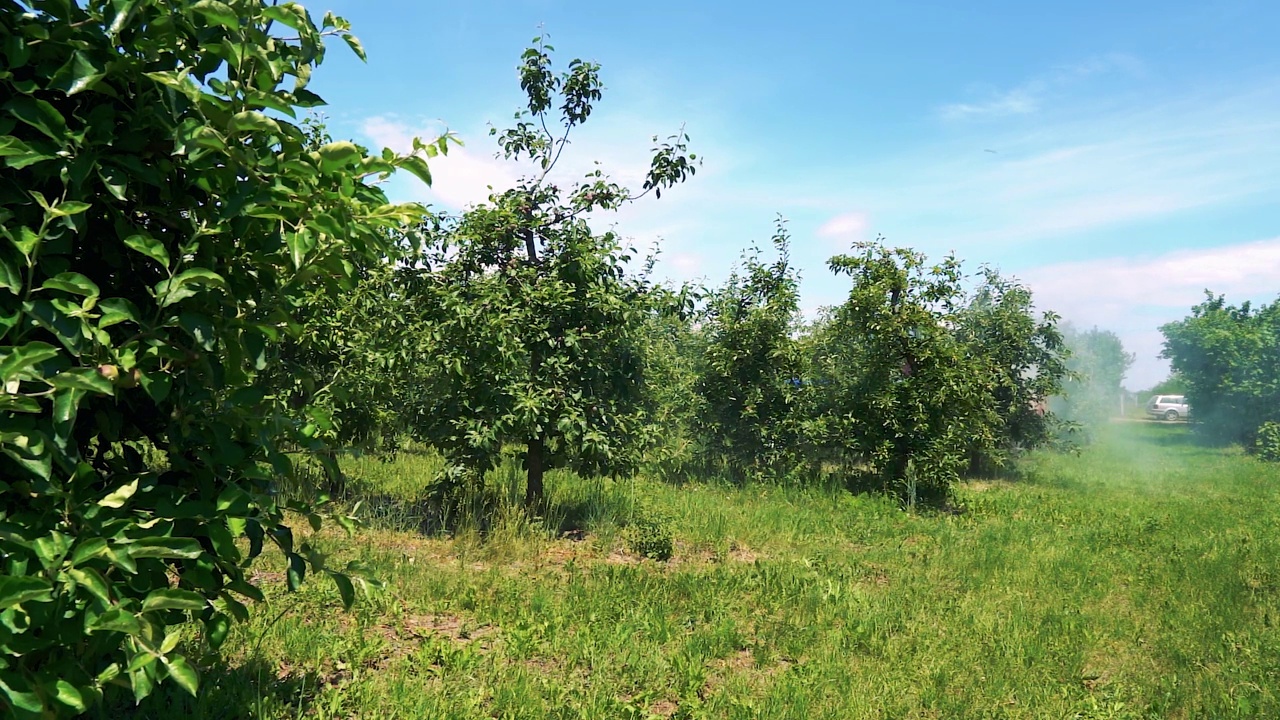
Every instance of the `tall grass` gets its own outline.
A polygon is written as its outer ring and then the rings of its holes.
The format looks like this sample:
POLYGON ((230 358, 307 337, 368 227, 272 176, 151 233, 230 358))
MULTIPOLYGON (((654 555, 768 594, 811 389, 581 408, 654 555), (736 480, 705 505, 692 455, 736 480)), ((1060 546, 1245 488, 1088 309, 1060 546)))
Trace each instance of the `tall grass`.
MULTIPOLYGON (((903 512, 894 500, 827 489, 589 480, 558 473, 549 479, 550 511, 541 520, 501 514, 487 527, 434 536, 381 524, 351 539, 325 533, 313 538, 327 552, 372 562, 389 586, 348 614, 336 612, 337 592, 317 581, 290 597, 273 582, 269 605, 289 610, 274 628, 261 608, 252 623, 235 629, 222 662, 207 661, 205 697, 195 702, 172 692, 143 704, 140 717, 490 718, 600 717, 831 718, 1280 718, 1280 480, 1275 469, 1237 452, 1198 445, 1183 426, 1122 422, 1080 455, 1035 454, 1024 467, 1025 481, 970 482, 958 490, 959 515, 903 512), (629 555, 615 532, 638 500, 671 516, 678 546, 670 563, 656 563, 629 555)), ((428 459, 405 456, 387 466, 351 461, 362 481, 391 497, 418 499, 428 459)), ((485 480, 507 508, 518 502, 518 467, 505 465, 485 480)))

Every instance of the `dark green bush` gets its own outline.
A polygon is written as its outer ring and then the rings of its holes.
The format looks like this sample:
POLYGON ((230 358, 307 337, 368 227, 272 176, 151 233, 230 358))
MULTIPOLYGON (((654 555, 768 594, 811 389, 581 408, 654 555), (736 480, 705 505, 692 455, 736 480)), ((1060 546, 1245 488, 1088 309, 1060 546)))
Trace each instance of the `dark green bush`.
POLYGON ((629 551, 642 557, 664 562, 672 557, 674 550, 673 536, 670 527, 671 522, 669 517, 650 508, 639 509, 624 531, 624 540, 629 551))

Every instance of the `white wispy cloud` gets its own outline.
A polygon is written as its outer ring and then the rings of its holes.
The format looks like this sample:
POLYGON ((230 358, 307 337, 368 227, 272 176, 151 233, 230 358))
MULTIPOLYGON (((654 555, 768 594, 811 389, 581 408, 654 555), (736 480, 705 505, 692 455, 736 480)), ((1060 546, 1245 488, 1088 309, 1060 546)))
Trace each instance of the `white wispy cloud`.
POLYGON ((1058 92, 1069 88, 1083 79, 1098 75, 1115 72, 1122 72, 1129 75, 1141 75, 1144 71, 1144 65, 1134 57, 1122 54, 1110 54, 1088 58, 1078 63, 1057 66, 1012 88, 1001 90, 987 89, 978 93, 984 97, 976 101, 947 103, 938 108, 938 113, 943 119, 952 121, 1001 117, 1034 113, 1040 110, 1045 101, 1058 92))
POLYGON ((864 239, 871 222, 867 214, 859 212, 848 212, 833 217, 818 227, 815 232, 820 237, 834 241, 843 246, 851 242, 864 239))
MULTIPOLYGON (((520 178, 520 168, 518 164, 498 159, 475 146, 488 145, 486 137, 477 138, 463 137, 464 146, 451 146, 448 154, 431 159, 429 163, 434 182, 430 188, 418 186, 416 199, 441 204, 455 210, 486 201, 492 192, 500 192, 515 186, 520 178)), ((411 122, 384 116, 376 116, 365 120, 361 126, 362 133, 376 145, 404 153, 412 151, 414 137, 430 142, 446 131, 441 124, 421 121, 411 122)))
POLYGON ((1268 80, 1253 85, 1189 89, 1178 98, 1110 105, 1083 102, 1070 112, 1047 112, 1033 120, 1011 120, 997 131, 989 128, 962 133, 903 154, 882 158, 852 178, 843 168, 826 173, 813 170, 791 187, 791 194, 831 209, 822 222, 848 211, 850 201, 877 221, 875 229, 885 235, 992 258, 1020 247, 1090 231, 1112 231, 1197 210, 1227 207, 1240 202, 1257 202, 1280 194, 1280 82, 1268 80))
POLYGON ((1034 112, 1039 108, 1039 98, 1041 84, 1036 83, 996 93, 984 101, 973 103, 953 103, 942 106, 939 110, 940 115, 946 120, 959 120, 978 117, 998 117, 1010 115, 1026 114, 1034 112))

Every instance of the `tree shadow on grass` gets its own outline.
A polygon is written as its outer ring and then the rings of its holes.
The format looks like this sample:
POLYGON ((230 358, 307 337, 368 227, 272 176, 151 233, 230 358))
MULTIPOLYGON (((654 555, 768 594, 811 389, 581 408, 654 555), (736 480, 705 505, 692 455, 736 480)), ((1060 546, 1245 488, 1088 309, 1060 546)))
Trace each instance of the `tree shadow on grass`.
POLYGON ((194 698, 171 682, 164 683, 140 703, 135 704, 131 691, 121 688, 110 688, 101 707, 89 717, 129 720, 243 720, 284 715, 305 717, 322 691, 341 682, 341 678, 311 670, 286 670, 260 659, 253 660, 231 667, 221 660, 213 659, 202 669, 199 694, 194 698))
POLYGON ((522 502, 523 488, 517 492, 499 483, 411 499, 387 494, 360 482, 349 482, 334 490, 333 497, 340 504, 352 509, 359 503, 358 517, 368 526, 384 530, 434 537, 449 536, 462 531, 473 532, 482 539, 504 521, 527 519, 558 536, 579 536, 602 524, 624 525, 631 514, 631 499, 616 481, 566 483, 572 488, 553 487, 540 508, 527 515, 522 502))

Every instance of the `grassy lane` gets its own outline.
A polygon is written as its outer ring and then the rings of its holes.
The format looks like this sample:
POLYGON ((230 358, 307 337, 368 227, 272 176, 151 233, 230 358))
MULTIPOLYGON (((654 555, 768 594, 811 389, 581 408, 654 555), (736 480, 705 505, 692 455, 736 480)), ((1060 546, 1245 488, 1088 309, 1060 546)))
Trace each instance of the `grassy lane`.
MULTIPOLYGON (((1234 452, 1198 446, 1182 426, 1125 422, 1081 456, 1037 455, 1022 482, 971 482, 959 491, 964 515, 908 515, 887 501, 832 491, 597 483, 553 475, 554 524, 578 524, 587 532, 565 537, 530 526, 512 512, 485 530, 443 539, 389 530, 368 530, 352 540, 326 534, 317 540, 335 556, 366 558, 388 579, 387 590, 350 613, 341 613, 332 587, 316 581, 294 596, 276 592, 251 625, 238 628, 224 650, 230 669, 206 671, 207 696, 198 703, 171 693, 144 703, 140 716, 206 718, 643 718, 654 717, 801 718, 1135 718, 1280 717, 1280 507, 1280 471, 1234 452), (672 516, 677 556, 665 565, 626 554, 613 518, 626 518, 633 491, 672 516)), ((411 500, 430 470, 422 459, 406 457, 394 465, 355 467, 390 494, 411 500)))

